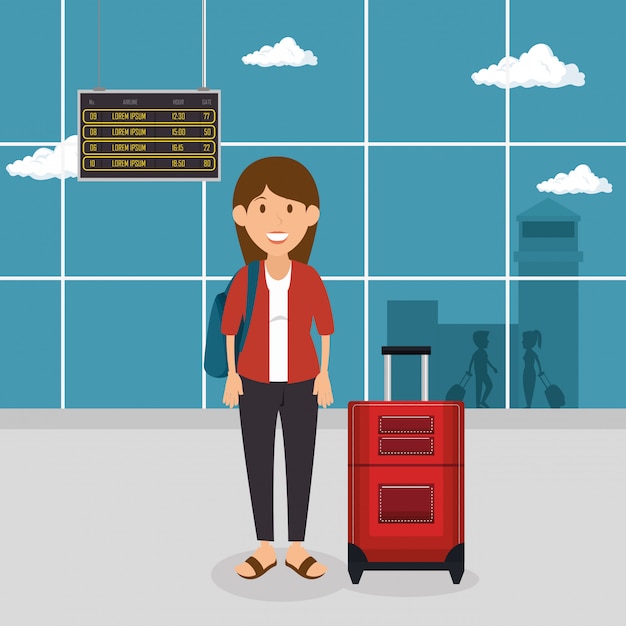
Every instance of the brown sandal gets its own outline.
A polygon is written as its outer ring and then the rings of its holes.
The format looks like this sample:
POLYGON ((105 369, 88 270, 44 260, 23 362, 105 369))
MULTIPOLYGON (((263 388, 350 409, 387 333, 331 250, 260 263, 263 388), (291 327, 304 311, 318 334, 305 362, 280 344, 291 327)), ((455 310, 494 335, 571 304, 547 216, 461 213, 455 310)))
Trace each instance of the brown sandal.
POLYGON ((260 577, 264 574, 270 569, 277 565, 277 561, 275 561, 271 564, 264 568, 260 562, 253 556, 251 556, 244 561, 249 564, 253 569, 255 573, 253 576, 244 576, 238 573, 239 576, 246 579, 255 579, 260 577))
POLYGON ((317 561, 314 557, 310 556, 303 560, 303 562, 297 568, 286 560, 285 561, 285 565, 293 570, 298 574, 304 578, 309 579, 316 579, 324 575, 325 572, 321 574, 316 576, 311 576, 307 574, 313 564, 317 563, 317 561))

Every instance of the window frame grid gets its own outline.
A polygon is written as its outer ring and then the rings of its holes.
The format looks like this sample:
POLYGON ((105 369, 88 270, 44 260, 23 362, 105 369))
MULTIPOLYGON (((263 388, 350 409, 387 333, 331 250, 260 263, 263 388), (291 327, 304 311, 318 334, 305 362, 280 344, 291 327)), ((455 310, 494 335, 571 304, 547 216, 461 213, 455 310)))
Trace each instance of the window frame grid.
MULTIPOLYGON (((364 83, 363 104, 364 118, 363 141, 359 142, 293 142, 222 142, 224 147, 358 147, 363 149, 364 195, 363 217, 364 233, 363 275, 353 276, 322 276, 324 281, 362 282, 364 290, 364 344, 363 399, 368 400, 369 377, 369 283, 403 281, 427 282, 438 281, 462 281, 466 282, 491 281, 503 283, 505 288, 505 408, 510 408, 510 378, 511 284, 527 281, 626 282, 626 276, 512 276, 510 255, 511 243, 511 148, 528 147, 626 147, 626 142, 589 141, 581 142, 543 142, 511 141, 511 89, 507 81, 505 89, 505 140, 501 142, 369 141, 369 0, 364 0, 364 83), (505 275, 480 276, 369 276, 369 150, 373 147, 505 147, 505 275)), ((202 190, 201 208, 202 214, 202 270, 200 276, 67 276, 65 264, 66 245, 65 231, 66 188, 65 179, 60 180, 60 208, 61 214, 60 243, 60 276, 1 276, 0 281, 41 282, 59 282, 61 291, 61 326, 60 330, 61 370, 61 408, 65 408, 65 287, 67 281, 161 281, 166 282, 187 281, 200 282, 202 287, 202 354, 206 333, 207 311, 206 295, 208 282, 231 280, 229 276, 208 275, 206 265, 207 252, 206 247, 207 210, 206 181, 201 182, 202 190)), ((60 66, 60 141, 20 141, 0 142, 0 147, 55 147, 63 142, 66 134, 65 123, 66 104, 65 85, 66 2, 60 0, 60 31, 61 35, 60 66)), ((505 0, 505 56, 510 57, 510 0, 505 0)), ((206 378, 202 372, 202 408, 207 408, 206 393, 206 378)), ((206 80, 206 65, 203 57, 202 74, 203 86, 206 80)), ((203 39, 206 34, 206 20, 203 20, 203 39)))

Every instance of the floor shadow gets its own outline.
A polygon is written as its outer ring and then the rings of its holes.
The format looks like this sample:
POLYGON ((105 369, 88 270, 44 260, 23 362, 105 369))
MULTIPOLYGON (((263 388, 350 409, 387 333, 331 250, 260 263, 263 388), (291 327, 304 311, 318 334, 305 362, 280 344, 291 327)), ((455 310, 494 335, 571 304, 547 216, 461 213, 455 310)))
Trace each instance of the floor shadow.
POLYGON ((312 580, 304 579, 284 565, 286 549, 276 549, 278 565, 270 570, 260 578, 252 580, 246 580, 236 574, 234 567, 250 556, 250 552, 234 555, 221 561, 213 568, 211 576, 216 585, 226 592, 245 598, 273 602, 287 602, 308 600, 326 596, 333 594, 350 584, 346 564, 336 558, 324 553, 315 552, 314 556, 322 563, 328 567, 326 574, 318 579, 312 580))
POLYGON ((234 570, 235 566, 245 560, 251 554, 247 552, 233 555, 217 563, 211 573, 212 580, 222 590, 231 594, 249 599, 272 602, 288 602, 309 600, 331 595, 343 589, 356 593, 379 596, 403 597, 435 596, 462 592, 477 585, 480 579, 474 572, 466 570, 461 581, 458 585, 453 584, 448 571, 380 571, 366 570, 358 584, 353 584, 348 574, 346 562, 324 553, 316 552, 315 557, 329 567, 324 577, 314 580, 306 580, 284 565, 286 549, 277 549, 277 566, 258 579, 248 580, 239 577, 234 570))
POLYGON ((459 584, 453 584, 450 575, 447 571, 387 571, 365 570, 358 584, 350 584, 349 589, 354 592, 369 595, 397 597, 411 597, 448 595, 465 591, 477 585, 480 579, 474 572, 466 570, 459 584))

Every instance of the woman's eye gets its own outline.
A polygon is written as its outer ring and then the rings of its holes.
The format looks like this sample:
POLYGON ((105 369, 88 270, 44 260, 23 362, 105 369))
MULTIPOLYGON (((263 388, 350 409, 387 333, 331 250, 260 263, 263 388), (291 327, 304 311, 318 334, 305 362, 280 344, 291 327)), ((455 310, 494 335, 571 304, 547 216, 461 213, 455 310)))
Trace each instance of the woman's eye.
POLYGON ((263 213, 264 213, 266 208, 264 204, 261 204, 259 208, 260 212, 263 213))
POLYGON ((293 206, 290 204, 288 204, 287 208, 287 212, 290 213, 293 211, 293 206))

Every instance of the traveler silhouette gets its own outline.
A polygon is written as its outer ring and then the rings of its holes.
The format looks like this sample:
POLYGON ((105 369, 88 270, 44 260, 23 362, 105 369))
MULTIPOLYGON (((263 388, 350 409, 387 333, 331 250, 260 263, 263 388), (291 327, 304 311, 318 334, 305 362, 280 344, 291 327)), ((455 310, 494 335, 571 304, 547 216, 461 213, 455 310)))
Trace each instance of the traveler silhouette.
POLYGON ((525 351, 523 358, 524 362, 523 377, 523 384, 526 403, 526 409, 531 407, 536 382, 537 374, 534 366, 536 361, 539 371, 539 377, 543 374, 539 358, 533 349, 537 344, 541 349, 542 339, 540 331, 536 330, 534 331, 525 331, 523 334, 522 344, 525 351))
POLYGON ((490 362, 486 351, 489 341, 488 337, 489 331, 475 331, 473 335, 473 340, 478 349, 473 354, 468 367, 467 374, 471 376, 472 365, 474 366, 474 370, 476 385, 476 407, 490 408, 486 401, 493 387, 493 385, 488 373, 488 365, 492 368, 495 374, 497 370, 490 362), (484 384, 484 392, 481 390, 484 384))

